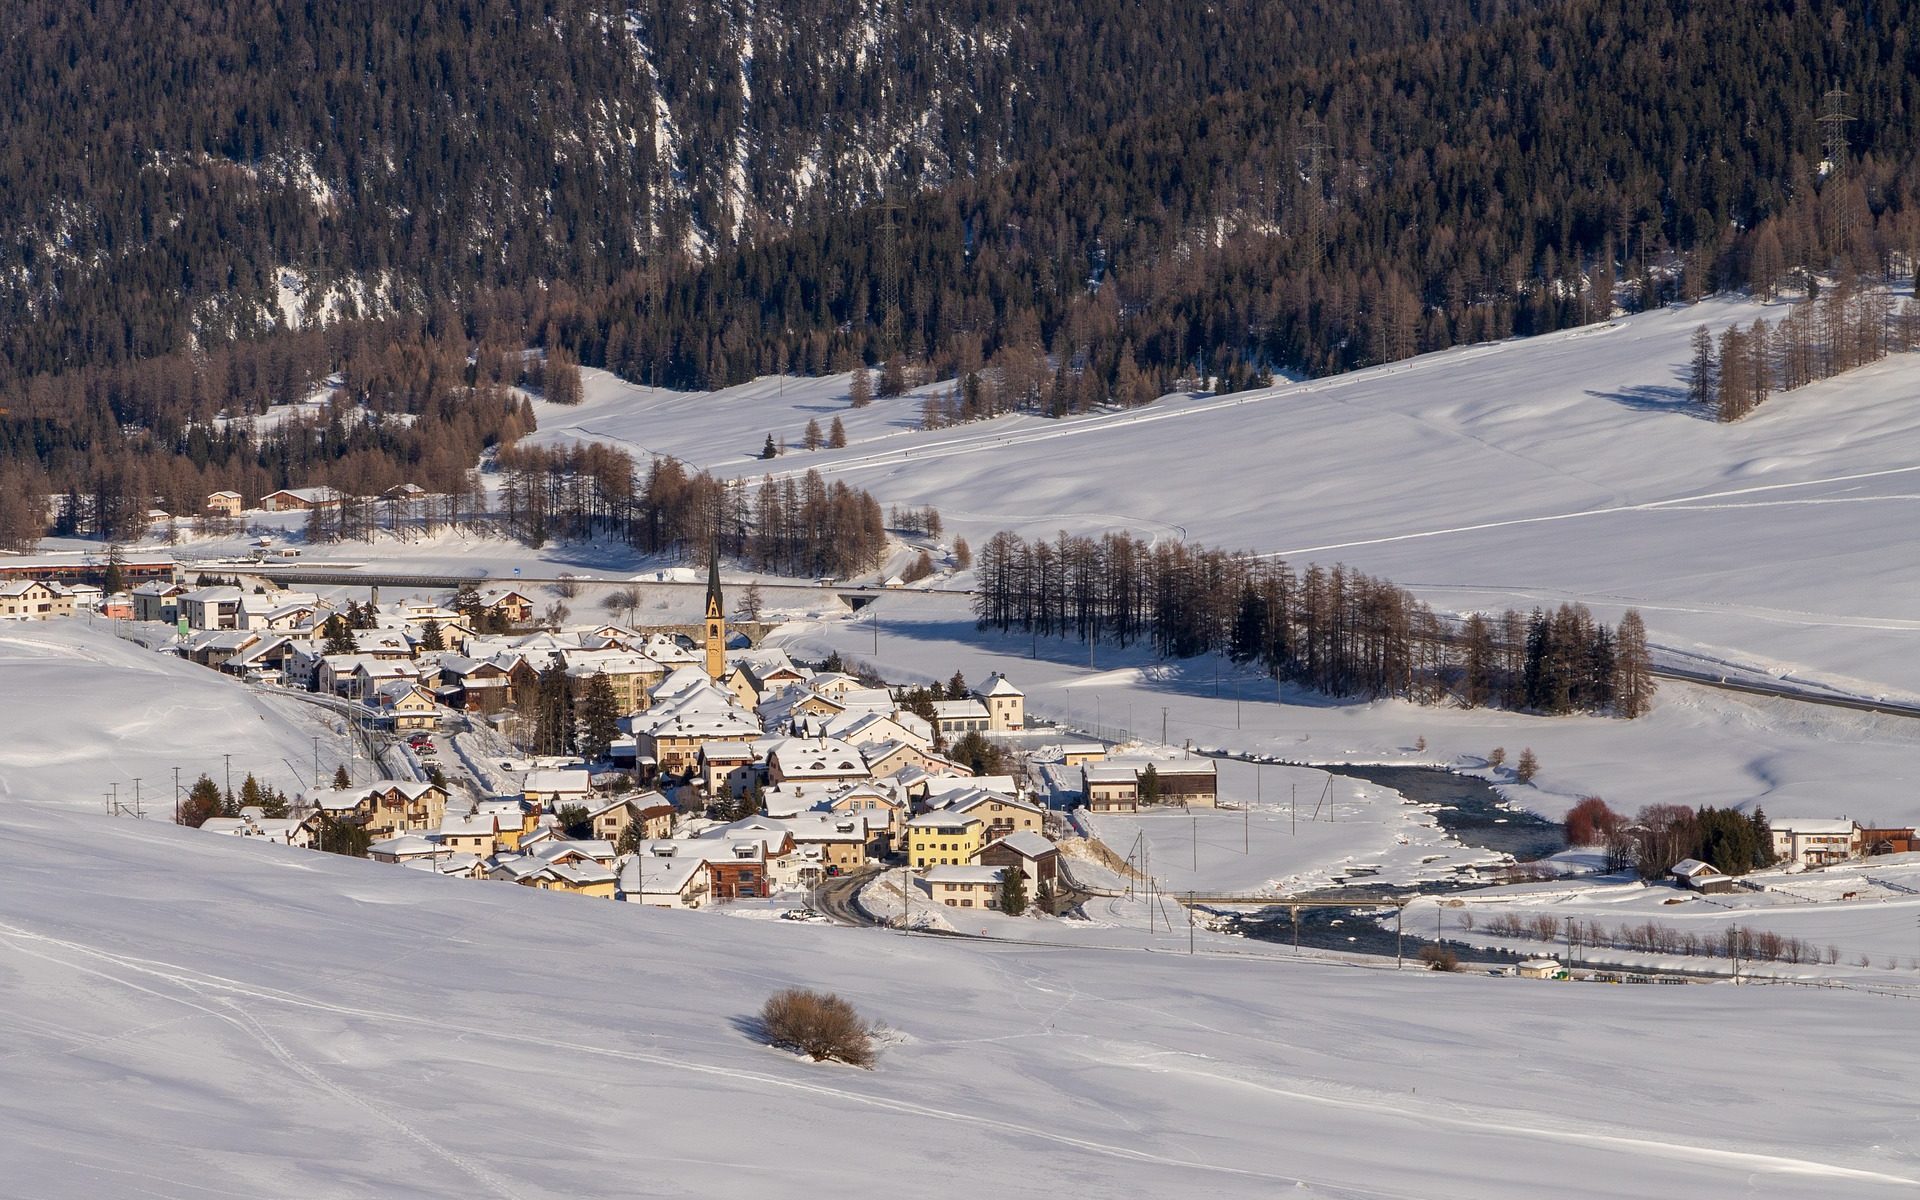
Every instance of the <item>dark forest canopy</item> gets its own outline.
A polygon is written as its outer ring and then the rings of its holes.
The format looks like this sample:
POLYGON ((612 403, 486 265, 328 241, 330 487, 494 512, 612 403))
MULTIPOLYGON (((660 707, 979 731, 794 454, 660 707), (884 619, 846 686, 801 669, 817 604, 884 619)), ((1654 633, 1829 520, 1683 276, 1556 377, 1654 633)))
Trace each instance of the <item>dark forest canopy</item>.
POLYGON ((1169 0, 884 7, 859 1, 613 6, 601 0, 418 0, 377 6, 20 0, 0 23, 0 382, 0 527, 19 520, 36 490, 146 499, 176 512, 197 490, 412 480, 451 491, 451 475, 524 430, 507 358, 529 343, 648 382, 707 388, 776 369, 812 373, 901 358, 959 381, 941 421, 1018 408, 1055 414, 1149 399, 1179 384, 1234 390, 1281 368, 1324 374, 1466 341, 1545 331, 1720 288, 1804 285, 1803 271, 1884 278, 1911 270, 1920 241, 1914 157, 1920 142, 1920 53, 1894 0, 1570 0, 1555 4, 1427 0, 1178 6, 1169 0), (217 421, 293 398, 335 372, 366 405, 256 445, 217 421), (292 305, 325 293, 340 324, 291 334, 277 323, 281 288, 292 305), (1829 90, 1842 89, 1843 151, 1824 164, 1819 117, 1829 90))
POLYGON ((1228 0, 1202 7, 1171 0, 979 0, 911 5, 865 0, 365 0, 320 4, 291 0, 12 0, 0 8, 0 312, 0 388, 26 375, 139 358, 273 332, 285 281, 293 304, 329 293, 351 316, 464 301, 479 290, 565 281, 591 288, 631 271, 786 231, 892 191, 940 187, 1114 125, 1256 84, 1278 70, 1448 34, 1525 4, 1525 0, 1228 0))
POLYGON ((1597 622, 1583 605, 1447 621, 1398 585, 1340 566, 1295 571, 1279 559, 1168 542, 1149 542, 1124 534, 1031 540, 1003 531, 978 552, 974 606, 979 627, 1123 646, 1143 643, 1162 658, 1185 658, 1211 653, 1261 667, 1270 677, 1332 696, 1499 707, 1548 713, 1599 712, 1634 718, 1648 711, 1654 691, 1646 632, 1639 614, 1629 609, 1616 629, 1597 622))

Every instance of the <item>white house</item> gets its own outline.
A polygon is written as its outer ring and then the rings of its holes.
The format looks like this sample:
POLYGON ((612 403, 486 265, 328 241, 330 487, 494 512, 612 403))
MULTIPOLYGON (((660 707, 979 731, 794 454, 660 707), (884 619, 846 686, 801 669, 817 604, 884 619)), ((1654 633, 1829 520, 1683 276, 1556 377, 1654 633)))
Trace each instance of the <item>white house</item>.
POLYGON ((1851 819, 1791 818, 1774 818, 1769 821, 1775 855, 1778 861, 1812 867, 1822 866, 1856 857, 1860 851, 1861 829, 1851 819))

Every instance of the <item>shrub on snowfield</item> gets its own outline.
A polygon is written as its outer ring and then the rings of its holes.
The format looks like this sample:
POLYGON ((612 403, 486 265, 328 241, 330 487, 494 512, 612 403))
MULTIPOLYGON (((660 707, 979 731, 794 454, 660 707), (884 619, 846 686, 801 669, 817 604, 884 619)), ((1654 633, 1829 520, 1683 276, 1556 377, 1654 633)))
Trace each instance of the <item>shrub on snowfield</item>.
POLYGON ((761 1023, 770 1044, 809 1055, 814 1061, 837 1061, 871 1069, 876 1057, 871 1031, 848 1002, 835 995, 790 987, 770 996, 761 1010, 761 1023))

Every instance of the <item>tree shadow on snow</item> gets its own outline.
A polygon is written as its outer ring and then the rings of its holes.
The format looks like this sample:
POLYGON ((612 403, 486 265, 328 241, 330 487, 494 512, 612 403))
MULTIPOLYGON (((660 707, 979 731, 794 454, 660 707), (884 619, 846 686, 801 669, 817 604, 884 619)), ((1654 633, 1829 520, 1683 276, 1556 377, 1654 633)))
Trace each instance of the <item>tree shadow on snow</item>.
POLYGON ((1709 421, 1712 414, 1691 402, 1683 385, 1638 385, 1616 391, 1586 390, 1587 395, 1613 402, 1637 411, 1669 413, 1709 421))

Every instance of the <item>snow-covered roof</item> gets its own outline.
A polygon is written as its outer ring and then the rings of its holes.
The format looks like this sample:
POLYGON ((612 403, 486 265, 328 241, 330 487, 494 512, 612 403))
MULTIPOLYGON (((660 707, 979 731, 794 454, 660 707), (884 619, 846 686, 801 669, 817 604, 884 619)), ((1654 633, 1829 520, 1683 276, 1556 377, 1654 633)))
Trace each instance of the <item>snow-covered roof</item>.
POLYGON ((966 865, 942 865, 928 868, 924 876, 925 881, 931 884, 952 884, 998 886, 1005 868, 996 866, 966 865))
POLYGON ((1773 832, 1803 835, 1851 835, 1856 823, 1849 819, 1815 818, 1769 818, 1769 827, 1773 832))
POLYGON ((523 786, 525 791, 539 793, 577 794, 583 796, 590 791, 591 780, 588 772, 575 770, 535 770, 527 773, 523 786))
POLYGON ((1058 850, 1056 844, 1035 830, 1021 830, 1000 839, 990 845, 1002 846, 1019 854, 1027 859, 1035 859, 1058 850))
POLYGON ((976 689, 974 695, 985 698, 1000 697, 1023 697, 1024 693, 1010 682, 1004 675, 996 673, 984 689, 976 689))

